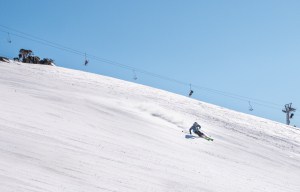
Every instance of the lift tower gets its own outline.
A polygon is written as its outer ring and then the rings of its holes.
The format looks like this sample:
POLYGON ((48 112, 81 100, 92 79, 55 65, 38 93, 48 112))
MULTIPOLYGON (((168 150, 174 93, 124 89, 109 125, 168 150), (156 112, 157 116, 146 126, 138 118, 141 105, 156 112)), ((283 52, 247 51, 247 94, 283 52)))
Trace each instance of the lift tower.
POLYGON ((290 120, 293 116, 294 114, 290 112, 294 112, 297 110, 294 108, 292 108, 292 103, 287 104, 285 105, 285 109, 282 110, 282 112, 286 113, 286 124, 289 125, 290 125, 290 120))

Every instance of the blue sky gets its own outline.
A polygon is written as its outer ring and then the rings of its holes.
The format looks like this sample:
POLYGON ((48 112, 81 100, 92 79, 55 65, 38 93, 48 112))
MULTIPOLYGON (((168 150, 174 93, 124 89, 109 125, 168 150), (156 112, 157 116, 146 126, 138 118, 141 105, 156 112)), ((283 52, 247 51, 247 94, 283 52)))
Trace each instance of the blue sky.
MULTIPOLYGON (((87 68, 83 66, 84 56, 68 52, 30 40, 19 37, 24 35, 12 30, 14 29, 88 54, 174 79, 188 84, 182 84, 153 77, 136 71, 139 83, 148 85, 185 95, 189 92, 189 83, 191 83, 194 91, 193 97, 200 100, 243 112, 285 123, 285 115, 280 111, 286 103, 292 102, 296 109, 300 104, 300 91, 298 87, 300 80, 299 72, 300 50, 300 1, 262 0, 245 1, 239 0, 215 0, 211 1, 197 0, 153 0, 149 1, 133 0, 66 0, 62 1, 54 0, 29 0, 25 1, 9 0, 1 0, 0 45, 0 55, 11 57, 17 56, 18 50, 24 48, 33 50, 35 54, 41 57, 49 57, 54 59, 57 65, 106 75, 126 80, 133 81, 133 71, 89 58, 90 62, 87 68), (200 86, 224 92, 220 94, 215 92, 196 88, 200 86), (248 108, 248 100, 252 105, 255 111, 250 112, 248 108), (7 42, 8 36, 6 32, 10 32, 12 43, 7 42), (237 97, 232 94, 245 97, 237 97), (263 100, 258 102, 254 99, 263 100)), ((296 112, 291 124, 300 126, 300 116, 296 112)))

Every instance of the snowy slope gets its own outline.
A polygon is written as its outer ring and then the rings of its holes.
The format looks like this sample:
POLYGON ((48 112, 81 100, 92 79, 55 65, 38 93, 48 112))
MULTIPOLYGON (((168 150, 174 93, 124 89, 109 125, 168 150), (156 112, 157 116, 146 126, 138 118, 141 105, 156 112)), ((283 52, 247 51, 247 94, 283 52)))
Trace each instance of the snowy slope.
POLYGON ((133 191, 140 192, 175 191, 196 192, 202 191, 213 192, 300 192, 300 131, 276 122, 240 113, 164 91, 103 76, 57 67, 14 63, 0 63, 0 188, 0 192, 64 192, 133 191), (203 131, 215 138, 213 142, 191 137, 185 133, 194 121, 198 121, 202 126, 203 131))

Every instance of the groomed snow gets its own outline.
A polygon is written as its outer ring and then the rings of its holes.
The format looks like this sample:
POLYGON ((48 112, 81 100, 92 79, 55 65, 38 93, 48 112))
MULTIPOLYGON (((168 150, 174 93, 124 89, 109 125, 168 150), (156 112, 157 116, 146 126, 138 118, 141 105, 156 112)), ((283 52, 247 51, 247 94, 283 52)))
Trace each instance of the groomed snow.
POLYGON ((10 63, 0 62, 0 192, 97 192, 101 191, 130 192, 201 192, 300 192, 300 130, 279 123, 230 110, 157 89, 112 78, 64 68, 40 65, 29 65, 11 61, 10 63), (213 142, 191 137, 185 133, 195 120, 202 124, 202 130, 214 138, 213 142))

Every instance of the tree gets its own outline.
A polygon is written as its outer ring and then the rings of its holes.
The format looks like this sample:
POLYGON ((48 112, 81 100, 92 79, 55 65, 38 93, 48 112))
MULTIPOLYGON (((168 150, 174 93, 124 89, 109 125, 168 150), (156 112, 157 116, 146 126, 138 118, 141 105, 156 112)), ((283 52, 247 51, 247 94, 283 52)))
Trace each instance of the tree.
POLYGON ((32 50, 20 49, 19 54, 19 59, 23 62, 24 62, 29 59, 26 58, 33 55, 33 54, 32 50))

